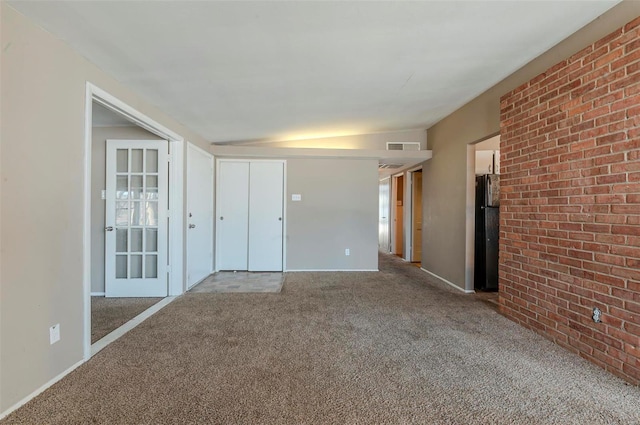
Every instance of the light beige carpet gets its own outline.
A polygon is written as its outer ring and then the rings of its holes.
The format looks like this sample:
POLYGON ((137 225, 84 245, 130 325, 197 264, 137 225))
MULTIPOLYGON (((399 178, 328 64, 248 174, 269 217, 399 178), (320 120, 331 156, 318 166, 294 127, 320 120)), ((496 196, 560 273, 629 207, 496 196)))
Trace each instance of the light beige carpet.
POLYGON ((135 317, 147 309, 161 300, 163 298, 119 298, 91 297, 91 342, 92 344, 135 317))
POLYGON ((499 315, 488 303, 431 282, 426 273, 391 256, 381 256, 381 272, 335 273, 289 273, 280 294, 186 294, 100 352, 97 356, 5 420, 6 424, 90 423, 119 424, 553 424, 640 424, 640 389, 630 385, 499 315))

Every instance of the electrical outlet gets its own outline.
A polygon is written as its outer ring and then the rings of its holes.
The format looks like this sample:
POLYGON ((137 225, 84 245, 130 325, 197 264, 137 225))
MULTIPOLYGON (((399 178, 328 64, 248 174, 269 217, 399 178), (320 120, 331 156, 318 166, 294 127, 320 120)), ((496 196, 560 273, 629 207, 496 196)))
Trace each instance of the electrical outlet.
POLYGON ((50 327, 50 343, 51 345, 55 343, 60 340, 60 324, 56 324, 56 325, 50 327))
POLYGON ((599 308, 595 307, 593 309, 593 313, 592 317, 594 322, 596 323, 600 323, 601 321, 602 316, 602 312, 599 308))
POLYGON ((349 256, 350 254, 350 250, 351 249, 347 248, 345 250, 345 256, 349 256))

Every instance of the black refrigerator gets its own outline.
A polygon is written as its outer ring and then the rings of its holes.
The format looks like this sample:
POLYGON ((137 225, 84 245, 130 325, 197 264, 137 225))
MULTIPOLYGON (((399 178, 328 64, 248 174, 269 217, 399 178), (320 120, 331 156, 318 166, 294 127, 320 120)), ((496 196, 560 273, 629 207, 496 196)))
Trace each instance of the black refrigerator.
POLYGON ((475 250, 474 285, 476 290, 485 291, 498 291, 498 274, 499 208, 500 186, 499 175, 493 174, 476 176, 475 231, 475 250))

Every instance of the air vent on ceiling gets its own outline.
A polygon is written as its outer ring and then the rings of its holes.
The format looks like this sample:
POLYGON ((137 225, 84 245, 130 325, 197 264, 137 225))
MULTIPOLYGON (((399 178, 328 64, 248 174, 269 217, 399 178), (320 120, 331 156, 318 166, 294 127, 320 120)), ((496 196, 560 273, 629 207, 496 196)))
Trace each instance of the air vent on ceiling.
POLYGON ((419 151, 420 149, 420 143, 418 142, 387 142, 386 147, 387 145, 387 150, 393 150, 414 151, 419 151))
POLYGON ((381 163, 383 164, 379 164, 379 169, 394 169, 401 168, 402 166, 402 164, 391 164, 381 163))

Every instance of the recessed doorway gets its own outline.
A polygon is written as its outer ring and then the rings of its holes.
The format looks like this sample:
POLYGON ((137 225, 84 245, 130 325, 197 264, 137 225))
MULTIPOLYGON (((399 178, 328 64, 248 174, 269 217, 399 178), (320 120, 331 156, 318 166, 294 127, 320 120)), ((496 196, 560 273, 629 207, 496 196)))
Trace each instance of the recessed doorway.
MULTIPOLYGON (((86 83, 85 124, 84 221, 83 285, 84 335, 84 360, 89 358, 128 329, 134 326, 131 313, 142 320, 173 300, 170 296, 159 301, 164 296, 181 294, 184 290, 182 258, 184 249, 182 236, 183 198, 183 154, 184 140, 180 136, 92 84, 86 83), (127 272, 127 279, 139 277, 141 272, 143 278, 162 274, 161 291, 143 295, 157 297, 141 303, 136 302, 120 305, 114 321, 109 319, 110 313, 98 320, 92 310, 92 296, 104 297, 107 291, 105 275, 110 269, 116 276, 118 271, 127 272), (107 139, 126 139, 132 143, 114 150, 114 164, 112 188, 113 208, 106 208, 109 197, 109 182, 107 168, 107 139), (113 267, 109 268, 106 261, 107 235, 113 236, 113 267), (155 228, 160 229, 172 240, 171 246, 154 237, 155 228), (163 181, 164 198, 156 200, 156 189, 160 194, 160 187, 154 184, 154 180, 163 181), (158 145, 168 152, 163 162, 155 154, 158 145), (126 236, 116 219, 124 220, 125 214, 127 219, 126 236), (107 222, 106 211, 117 212, 112 224, 107 222), (137 147, 141 139, 149 141, 153 146, 137 147), (125 210, 124 199, 117 200, 119 189, 127 204, 125 210), (161 210, 167 213, 167 220, 159 216, 161 210), (124 154, 126 149, 126 172, 119 169, 125 165, 124 154), (107 336, 97 341, 97 332, 107 336), (118 215, 116 204, 120 205, 122 214, 118 215), (101 329, 91 327, 95 320, 101 329), (160 268, 166 266, 166 273, 160 273, 160 268), (126 179, 126 191, 118 183, 124 184, 126 179), (122 260, 126 256, 126 268, 122 260), (154 244, 157 240, 157 252, 154 244)), ((121 303, 131 299, 126 297, 121 303)))
POLYGON ((465 281, 465 292, 471 293, 475 291, 495 291, 498 287, 499 229, 499 184, 500 162, 500 134, 495 134, 469 144, 467 149, 466 238, 465 281))
POLYGON ((393 197, 394 201, 393 203, 394 213, 393 218, 394 224, 393 235, 393 253, 400 257, 404 257, 404 185, 405 176, 402 174, 393 177, 393 197))
POLYGON ((423 205, 422 192, 422 168, 409 173, 411 181, 411 211, 410 209, 411 236, 410 261, 414 263, 421 263, 422 257, 422 227, 423 223, 422 214, 423 205))

